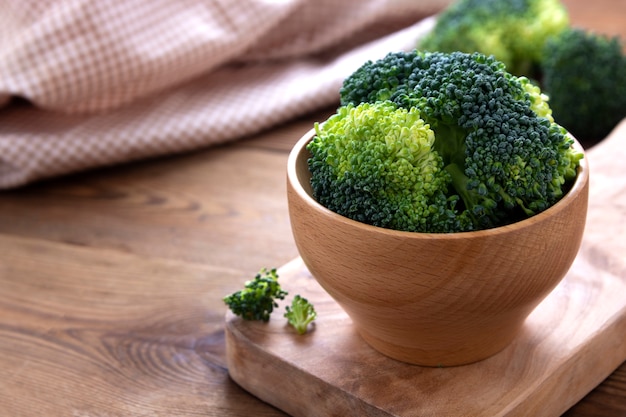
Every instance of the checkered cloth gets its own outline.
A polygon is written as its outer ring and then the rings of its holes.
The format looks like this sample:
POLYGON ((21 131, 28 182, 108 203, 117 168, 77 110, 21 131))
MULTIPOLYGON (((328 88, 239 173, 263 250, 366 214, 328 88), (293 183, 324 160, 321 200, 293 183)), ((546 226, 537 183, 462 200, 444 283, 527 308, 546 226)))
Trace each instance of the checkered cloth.
POLYGON ((376 59, 393 50, 413 49, 418 39, 433 26, 433 14, 441 10, 450 0, 114 0, 110 1, 68 0, 29 1, 0 0, 0 188, 12 188, 45 178, 95 167, 197 149, 250 135, 319 108, 338 102, 338 91, 343 79, 368 59, 376 59))

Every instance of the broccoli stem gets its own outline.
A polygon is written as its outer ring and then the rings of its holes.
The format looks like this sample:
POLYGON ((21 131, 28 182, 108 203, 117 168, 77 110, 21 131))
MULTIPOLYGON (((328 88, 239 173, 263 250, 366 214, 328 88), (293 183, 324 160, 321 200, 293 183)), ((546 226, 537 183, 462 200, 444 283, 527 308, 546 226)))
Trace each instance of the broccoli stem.
MULTIPOLYGON (((478 224, 483 224, 485 220, 486 210, 496 206, 497 202, 488 197, 488 191, 480 192, 481 184, 476 189, 469 186, 470 180, 459 165, 455 163, 450 163, 443 168, 450 174, 452 186, 460 197, 468 213, 474 222, 478 224)), ((504 207, 519 208, 529 217, 536 213, 526 207, 521 199, 512 197, 500 187, 497 192, 501 199, 504 203, 504 207)), ((514 218, 512 212, 510 218, 514 218)))
POLYGON ((468 191, 469 178, 465 174, 463 170, 457 163, 450 163, 443 168, 450 174, 452 185, 456 192, 461 198, 465 207, 473 218, 473 209, 477 203, 473 192, 468 191))
MULTIPOLYGON (((455 164, 460 167, 464 167, 465 161, 466 146, 465 144, 466 132, 462 129, 458 127, 439 122, 435 122, 430 124, 435 134, 434 148, 443 159, 444 165, 455 164)), ((459 168, 462 172, 463 172, 463 168, 459 168)))

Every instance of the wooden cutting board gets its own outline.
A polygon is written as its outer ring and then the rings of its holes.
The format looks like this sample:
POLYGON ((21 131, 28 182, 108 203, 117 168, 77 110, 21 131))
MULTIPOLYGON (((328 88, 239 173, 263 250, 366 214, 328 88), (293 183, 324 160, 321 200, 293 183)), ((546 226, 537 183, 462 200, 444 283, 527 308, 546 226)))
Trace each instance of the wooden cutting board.
POLYGON ((610 137, 587 153, 591 168, 590 205, 585 234, 580 252, 567 276, 528 318, 521 334, 508 348, 489 359, 470 365, 446 368, 431 368, 405 364, 386 357, 370 348, 355 331, 348 316, 317 283, 299 258, 279 269, 281 285, 291 294, 274 313, 269 323, 244 321, 228 312, 226 318, 226 350, 229 372, 233 380, 252 394, 295 417, 314 416, 438 416, 558 416, 586 395, 626 359, 626 176, 622 167, 626 157, 626 122, 622 122, 610 137), (298 293, 314 303, 319 316, 310 332, 303 336, 297 335, 282 316, 285 304, 298 293))

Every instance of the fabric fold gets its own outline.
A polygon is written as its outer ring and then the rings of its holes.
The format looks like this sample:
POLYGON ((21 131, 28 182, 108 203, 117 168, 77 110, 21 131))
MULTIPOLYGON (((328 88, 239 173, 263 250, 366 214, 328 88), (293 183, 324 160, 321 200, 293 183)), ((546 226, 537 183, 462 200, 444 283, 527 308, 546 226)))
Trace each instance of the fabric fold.
POLYGON ((334 12, 352 15, 346 4, 363 6, 362 15, 350 25, 339 18, 328 19, 328 25, 321 24, 323 2, 330 8, 331 2, 314 0, 176 2, 148 14, 146 6, 166 3, 131 1, 118 4, 72 0, 62 2, 56 10, 31 11, 12 26, 26 28, 22 34, 10 34, 0 28, 0 97, 24 97, 31 105, 6 105, 0 111, 0 188, 13 188, 42 179, 107 165, 192 150, 244 137, 319 108, 338 102, 338 91, 343 79, 368 59, 376 59, 391 51, 413 49, 419 39, 433 27, 434 17, 427 17, 445 6, 442 1, 414 2, 403 0, 344 2, 334 12), (77 16, 86 19, 78 25, 77 16))

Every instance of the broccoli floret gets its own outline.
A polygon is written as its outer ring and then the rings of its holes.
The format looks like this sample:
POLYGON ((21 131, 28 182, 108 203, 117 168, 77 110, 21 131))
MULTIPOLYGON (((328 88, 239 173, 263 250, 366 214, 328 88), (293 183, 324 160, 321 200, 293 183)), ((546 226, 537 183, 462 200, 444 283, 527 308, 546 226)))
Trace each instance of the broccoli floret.
POLYGON ((502 62, 479 53, 432 53, 413 51, 392 53, 377 61, 366 63, 345 80, 341 93, 341 107, 325 124, 316 126, 316 136, 309 145, 312 156, 309 161, 314 198, 330 209, 358 221, 399 230, 429 232, 455 232, 484 229, 511 223, 543 211, 560 199, 573 179, 582 154, 571 147, 573 141, 562 127, 553 121, 546 96, 525 77, 518 77, 507 72, 502 62), (384 90, 383 99, 378 93, 378 87, 384 90))
POLYGON ((311 182, 314 196, 322 205, 342 215, 361 222, 387 228, 409 231, 450 231, 460 227, 454 208, 457 199, 447 197, 446 192, 450 177, 443 169, 443 160, 432 148, 434 141, 434 133, 422 119, 416 109, 404 109, 389 101, 343 106, 322 125, 315 124, 316 135, 307 147, 312 155, 309 161, 309 167, 312 174, 311 182))
POLYGON ((546 44, 541 66, 543 76, 542 88, 550 97, 550 103, 555 119, 576 137, 586 144, 592 144, 607 136, 620 120, 626 116, 626 58, 622 51, 622 47, 617 37, 609 37, 573 28, 549 40, 546 44))
POLYGON ((342 106, 348 104, 370 103, 387 100, 397 102, 400 97, 406 96, 415 85, 414 71, 426 68, 427 63, 420 59, 415 59, 415 53, 400 53, 391 53, 382 61, 367 61, 350 76, 345 79, 340 89, 340 98, 342 106))
POLYGON ((243 289, 235 292, 223 298, 223 300, 233 313, 241 317, 245 320, 258 320, 268 322, 273 309, 278 306, 276 299, 283 299, 288 293, 282 289, 278 281, 277 269, 271 269, 263 268, 256 275, 253 280, 247 281, 243 289))
POLYGON ((555 35, 566 29, 569 24, 569 15, 560 0, 457 0, 440 14, 433 30, 419 42, 418 49, 445 52, 480 52, 486 55, 493 55, 505 64, 509 72, 516 75, 526 75, 534 78, 535 68, 541 59, 543 47, 547 38, 555 35))
POLYGON ((301 335, 306 333, 308 325, 316 319, 317 314, 312 303, 299 295, 295 295, 290 306, 286 306, 286 313, 283 315, 288 319, 288 323, 296 329, 297 333, 301 335))

